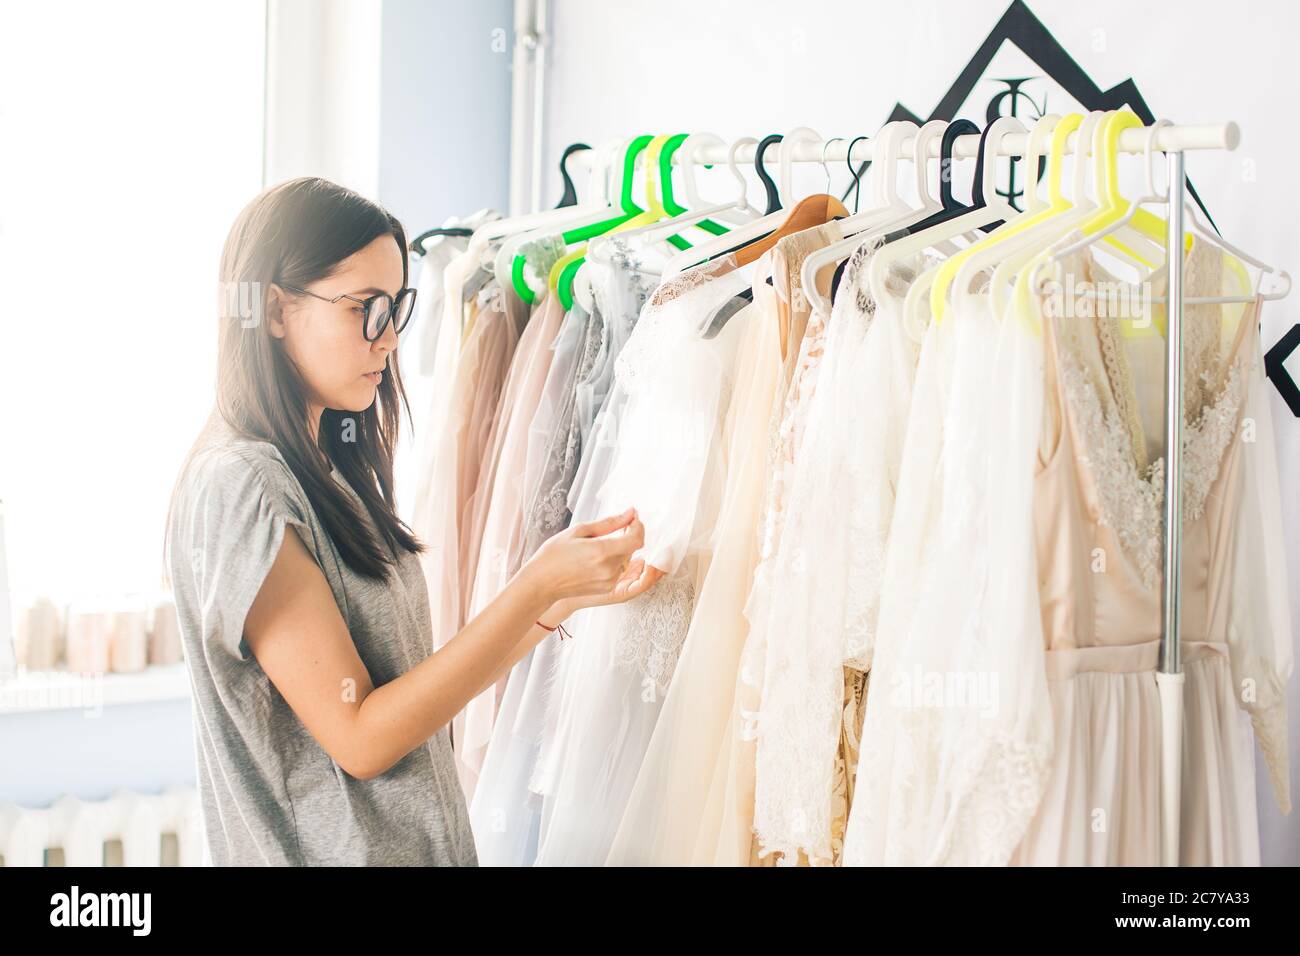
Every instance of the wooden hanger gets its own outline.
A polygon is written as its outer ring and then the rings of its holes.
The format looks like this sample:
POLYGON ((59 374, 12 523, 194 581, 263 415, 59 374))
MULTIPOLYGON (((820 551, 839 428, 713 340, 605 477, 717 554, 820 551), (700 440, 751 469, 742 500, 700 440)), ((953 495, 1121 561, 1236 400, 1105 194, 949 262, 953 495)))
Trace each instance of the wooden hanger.
POLYGON ((833 219, 848 217, 848 211, 839 198, 826 194, 815 194, 799 201, 791 210, 783 222, 771 233, 741 248, 734 253, 739 266, 747 265, 757 260, 764 253, 774 247, 779 239, 826 223, 833 219))

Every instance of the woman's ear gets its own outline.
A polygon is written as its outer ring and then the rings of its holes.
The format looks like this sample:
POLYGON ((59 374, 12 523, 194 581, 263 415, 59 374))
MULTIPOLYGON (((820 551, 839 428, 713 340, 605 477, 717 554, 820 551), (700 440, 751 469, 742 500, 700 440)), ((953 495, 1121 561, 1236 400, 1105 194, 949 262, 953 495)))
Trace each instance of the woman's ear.
POLYGON ((269 333, 275 338, 284 338, 286 331, 284 319, 285 306, 288 301, 287 293, 277 284, 272 283, 269 287, 266 299, 266 322, 269 333))

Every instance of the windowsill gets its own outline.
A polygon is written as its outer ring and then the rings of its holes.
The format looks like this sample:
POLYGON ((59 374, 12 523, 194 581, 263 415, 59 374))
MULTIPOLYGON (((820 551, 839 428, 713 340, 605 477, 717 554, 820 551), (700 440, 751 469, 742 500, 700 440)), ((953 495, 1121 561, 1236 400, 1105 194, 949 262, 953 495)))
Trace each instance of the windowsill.
POLYGON ((151 666, 137 672, 84 674, 60 670, 19 671, 14 677, 0 677, 0 716, 46 711, 89 710, 105 706, 188 699, 192 692, 186 664, 182 661, 176 664, 151 666))

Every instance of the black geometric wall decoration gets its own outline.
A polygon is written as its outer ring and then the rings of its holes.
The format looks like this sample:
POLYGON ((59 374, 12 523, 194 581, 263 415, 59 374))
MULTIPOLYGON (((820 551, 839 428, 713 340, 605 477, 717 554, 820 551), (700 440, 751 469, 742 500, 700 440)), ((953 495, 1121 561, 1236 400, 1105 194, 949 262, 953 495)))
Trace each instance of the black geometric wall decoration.
POLYGON ((1284 364, 1300 345, 1300 324, 1296 324, 1266 353, 1264 361, 1266 374, 1290 409, 1294 416, 1300 418, 1300 391, 1284 364))
MULTIPOLYGON (((968 99, 1003 43, 1010 42, 1042 69, 1045 76, 1055 82, 1087 110, 1112 110, 1128 106, 1147 126, 1154 122, 1154 115, 1131 77, 1105 91, 1097 85, 1022 0, 1014 0, 1007 9, 934 109, 925 120, 901 103, 896 103, 887 121, 909 120, 918 124, 931 120, 953 121, 957 112, 968 99)), ((1212 218, 1189 180, 1188 192, 1217 232, 1212 218)), ((997 117, 997 101, 1008 94, 1003 90, 989 103, 988 121, 997 117)), ((1012 85, 1027 78, 1001 81, 1012 85)), ((870 165, 869 159, 861 167, 864 172, 870 165)))
MULTIPOLYGON (((1042 69, 1045 77, 1051 79, 1087 110, 1110 110, 1128 107, 1147 125, 1153 124, 1155 117, 1133 79, 1129 78, 1108 89, 1100 88, 1066 50, 1022 0, 1013 1, 927 118, 923 119, 899 101, 886 119, 890 121, 907 120, 918 124, 935 119, 951 121, 979 83, 988 67, 1004 42, 1010 42, 1042 69)), ((1300 418, 1300 389, 1283 364, 1300 346, 1300 324, 1291 328, 1266 354, 1266 374, 1295 417, 1300 418)), ((1017 97, 1028 96, 1020 87, 1029 77, 998 79, 1008 87, 994 96, 986 109, 986 122, 991 122, 1000 115, 1000 101, 1009 97, 1014 105, 1017 97)), ((1188 192, 1217 234, 1219 229, 1189 179, 1186 184, 1188 192)), ((1013 178, 1003 196, 1016 196, 1013 165, 1013 178)), ((870 165, 869 159, 860 166, 859 177, 870 165)), ((851 185, 842 198, 846 200, 852 189, 851 185)), ((1047 112, 1040 105, 1034 104, 1040 113, 1047 112)))

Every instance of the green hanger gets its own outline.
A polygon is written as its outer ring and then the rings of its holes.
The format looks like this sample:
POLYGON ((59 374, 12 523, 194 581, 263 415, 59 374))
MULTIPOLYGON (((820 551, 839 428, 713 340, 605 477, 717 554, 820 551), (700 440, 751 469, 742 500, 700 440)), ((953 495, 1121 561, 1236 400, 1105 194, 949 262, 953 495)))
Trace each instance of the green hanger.
MULTIPOLYGON (((606 231, 613 233, 626 231, 645 225, 661 221, 666 215, 662 202, 658 179, 659 168, 658 159, 663 147, 670 138, 667 134, 650 137, 645 149, 646 153, 644 189, 645 210, 614 225, 606 231)), ((586 246, 583 245, 560 260, 551 268, 551 280, 565 310, 573 308, 573 283, 579 269, 585 261, 586 246)))
MULTIPOLYGON (((572 245, 601 234, 645 211, 633 201, 633 175, 636 157, 645 149, 653 137, 647 134, 635 138, 629 143, 624 155, 622 187, 620 193, 620 204, 624 212, 620 215, 563 232, 560 239, 567 245, 572 245)), ((527 258, 521 254, 515 256, 512 264, 511 279, 517 294, 526 304, 535 302, 536 296, 523 277, 527 258)), ((548 277, 548 285, 556 289, 560 271, 583 252, 579 250, 558 261, 548 277)))
MULTIPOLYGON (((674 154, 690 135, 683 133, 671 137, 665 144, 660 157, 660 177, 662 185, 662 204, 668 216, 673 217, 689 212, 687 208, 676 202, 672 189, 671 159, 674 154)), ((714 235, 720 235, 730 231, 727 227, 706 218, 692 225, 714 235)), ((679 235, 668 236, 667 241, 680 251, 691 247, 691 243, 679 235)))

